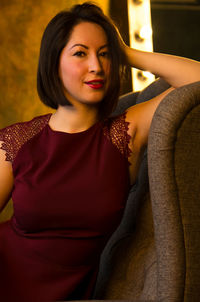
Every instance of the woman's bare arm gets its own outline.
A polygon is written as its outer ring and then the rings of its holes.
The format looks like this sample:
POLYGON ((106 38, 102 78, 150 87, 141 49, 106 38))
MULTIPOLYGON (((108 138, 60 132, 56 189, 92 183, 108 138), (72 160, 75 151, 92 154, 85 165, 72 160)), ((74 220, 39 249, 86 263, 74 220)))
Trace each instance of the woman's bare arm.
POLYGON ((175 88, 197 81, 200 81, 200 62, 186 58, 177 56, 164 54, 160 53, 142 51, 131 48, 125 44, 121 38, 121 46, 126 57, 127 64, 131 66, 142 70, 146 70, 162 78, 169 83, 172 87, 161 94, 146 102, 132 107, 127 110, 127 118, 130 123, 130 128, 129 130, 131 135, 134 139, 134 144, 139 143, 139 148, 147 143, 149 129, 150 127, 151 121, 157 107, 164 97, 175 88))
POLYGON ((175 88, 200 80, 200 62, 186 58, 177 56, 160 53, 140 51, 140 50, 133 49, 125 45, 124 44, 124 49, 127 60, 127 63, 131 66, 139 69, 148 71, 166 80, 169 84, 175 88))
MULTIPOLYGON (((12 167, 11 163, 5 160, 5 151, 0 149, 0 212, 1 212, 8 201, 9 201, 11 194, 13 186, 13 178, 12 167)), ((2 143, 0 141, 0 147, 2 143)))

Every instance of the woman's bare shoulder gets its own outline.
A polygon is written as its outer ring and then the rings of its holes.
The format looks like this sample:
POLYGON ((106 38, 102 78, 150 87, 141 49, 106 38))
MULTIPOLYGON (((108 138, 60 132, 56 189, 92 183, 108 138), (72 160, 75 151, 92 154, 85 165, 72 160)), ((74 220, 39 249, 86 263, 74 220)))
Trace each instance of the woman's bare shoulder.
POLYGON ((29 121, 21 122, 16 123, 8 126, 2 129, 0 129, 0 141, 2 142, 0 148, 6 151, 6 160, 13 162, 19 150, 23 145, 24 144, 35 135, 41 131, 48 122, 50 118, 51 114, 45 114, 47 115, 38 116, 29 121))
POLYGON ((165 96, 175 89, 172 87, 151 99, 145 102, 132 106, 128 109, 127 110, 127 120, 129 123, 129 133, 133 140, 137 139, 138 143, 143 145, 147 145, 149 131, 153 116, 158 106, 165 96))

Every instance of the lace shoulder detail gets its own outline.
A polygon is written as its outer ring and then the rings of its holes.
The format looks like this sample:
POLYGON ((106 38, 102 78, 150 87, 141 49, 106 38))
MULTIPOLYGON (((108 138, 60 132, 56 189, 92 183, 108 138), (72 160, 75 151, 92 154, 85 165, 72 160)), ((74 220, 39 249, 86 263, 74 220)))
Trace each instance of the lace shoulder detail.
POLYGON ((121 154, 128 158, 130 157, 132 151, 129 147, 129 144, 131 137, 128 133, 128 129, 129 123, 125 121, 126 116, 126 112, 124 112, 124 113, 116 117, 107 119, 104 124, 103 131, 107 138, 117 147, 121 154))
POLYGON ((0 148, 1 149, 5 151, 6 151, 6 161, 10 161, 13 162, 18 152, 23 145, 29 140, 42 130, 44 127, 48 122, 50 118, 51 114, 36 117, 30 121, 26 122, 17 123, 0 130, 0 141, 2 141, 3 142, 0 148))

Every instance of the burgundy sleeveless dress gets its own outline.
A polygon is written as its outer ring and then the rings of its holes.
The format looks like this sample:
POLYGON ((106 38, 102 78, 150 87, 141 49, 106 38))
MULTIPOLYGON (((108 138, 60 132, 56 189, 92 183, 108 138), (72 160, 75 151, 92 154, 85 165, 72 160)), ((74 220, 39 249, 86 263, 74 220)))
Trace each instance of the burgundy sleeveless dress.
POLYGON ((128 124, 125 120, 125 114, 107 120, 103 122, 98 122, 86 131, 71 134, 52 130, 48 123, 51 113, 43 116, 39 116, 28 122, 18 123, 0 130, 0 139, 3 143, 1 148, 6 151, 6 160, 12 162, 14 178, 14 186, 12 194, 14 209, 14 214, 10 221, 0 223, 0 293, 1 301, 38 302, 47 301, 90 299, 96 280, 101 252, 110 236, 119 224, 122 217, 130 186, 128 157, 130 152, 128 144, 130 138, 127 132, 128 124))

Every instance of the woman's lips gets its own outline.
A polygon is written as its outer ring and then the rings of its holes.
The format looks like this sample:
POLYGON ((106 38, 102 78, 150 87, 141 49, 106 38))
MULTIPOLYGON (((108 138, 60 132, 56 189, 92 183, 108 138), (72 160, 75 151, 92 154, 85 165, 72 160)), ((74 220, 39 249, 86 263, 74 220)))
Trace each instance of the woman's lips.
POLYGON ((90 88, 95 89, 102 89, 104 85, 104 80, 100 80, 96 79, 98 80, 94 80, 86 82, 86 83, 90 88))

